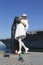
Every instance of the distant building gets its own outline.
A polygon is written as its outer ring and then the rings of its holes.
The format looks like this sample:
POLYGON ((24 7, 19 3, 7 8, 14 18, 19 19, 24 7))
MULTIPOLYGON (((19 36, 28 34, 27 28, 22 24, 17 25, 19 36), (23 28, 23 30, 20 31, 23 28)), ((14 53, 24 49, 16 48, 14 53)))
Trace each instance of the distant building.
MULTIPOLYGON (((29 48, 43 48, 43 30, 39 30, 39 31, 29 31, 29 32, 27 32, 27 35, 26 38, 23 40, 27 47, 28 46, 29 48)), ((15 50, 17 48, 17 50, 19 45, 18 45, 19 43, 17 41, 14 40, 14 29, 13 29, 13 25, 12 25, 12 29, 11 29, 12 50, 15 50), (15 49, 14 49, 15 48, 15 49)))
MULTIPOLYGON (((31 48, 29 49, 33 48, 36 49, 34 48, 38 48, 42 49, 43 47, 43 30, 38 30, 40 31, 31 31, 27 32, 27 36, 26 37, 23 41, 27 47, 31 48)), ((11 38, 9 39, 0 39, 0 41, 1 41, 12 50, 13 53, 16 49, 18 50, 19 49, 19 45, 18 40, 17 42, 14 38, 14 31, 13 26, 12 24, 11 33, 11 38)))
MULTIPOLYGON (((31 48, 34 48, 35 49, 35 48, 40 48, 40 49, 43 49, 43 31, 35 31, 36 32, 32 31, 32 32, 27 32, 27 35, 26 38, 23 40, 26 46, 29 47, 31 49, 31 48)), ((15 51, 15 49, 19 49, 18 47, 19 47, 19 43, 17 41, 15 41, 15 39, 13 38, 13 36, 11 36, 11 39, 0 39, 0 41, 2 41, 6 46, 9 46, 10 49, 12 50, 13 53, 15 51)), ((13 34, 12 34, 13 35, 13 34)))

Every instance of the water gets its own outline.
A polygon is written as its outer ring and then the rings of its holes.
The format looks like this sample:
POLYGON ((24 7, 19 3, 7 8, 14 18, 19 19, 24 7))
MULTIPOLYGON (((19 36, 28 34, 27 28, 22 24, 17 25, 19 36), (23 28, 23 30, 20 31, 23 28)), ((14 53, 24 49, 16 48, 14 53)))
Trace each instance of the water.
POLYGON ((6 46, 2 45, 0 45, 0 51, 5 51, 6 46))

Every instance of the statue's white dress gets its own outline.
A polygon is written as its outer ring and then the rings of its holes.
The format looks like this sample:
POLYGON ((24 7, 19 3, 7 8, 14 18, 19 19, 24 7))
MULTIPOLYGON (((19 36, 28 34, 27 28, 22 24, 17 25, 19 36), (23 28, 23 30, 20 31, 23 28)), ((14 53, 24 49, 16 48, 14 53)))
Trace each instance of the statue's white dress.
POLYGON ((16 30, 15 35, 15 39, 18 39, 20 36, 22 40, 23 39, 26 37, 26 33, 28 29, 29 23, 28 25, 28 20, 26 20, 22 19, 21 22, 25 23, 26 26, 25 26, 21 23, 18 24, 16 30))

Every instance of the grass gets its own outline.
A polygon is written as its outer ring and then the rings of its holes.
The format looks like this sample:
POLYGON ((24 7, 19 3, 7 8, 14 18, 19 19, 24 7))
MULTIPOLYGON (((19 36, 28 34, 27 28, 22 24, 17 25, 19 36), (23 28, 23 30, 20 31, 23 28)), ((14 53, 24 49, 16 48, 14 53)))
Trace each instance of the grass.
POLYGON ((0 51, 0 54, 3 54, 4 52, 5 51, 0 51))

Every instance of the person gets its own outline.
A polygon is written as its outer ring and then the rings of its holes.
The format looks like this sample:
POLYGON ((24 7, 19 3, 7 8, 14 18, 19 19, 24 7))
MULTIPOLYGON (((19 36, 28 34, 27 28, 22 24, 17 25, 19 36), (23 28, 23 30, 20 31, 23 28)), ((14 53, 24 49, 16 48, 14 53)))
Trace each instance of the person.
POLYGON ((15 39, 18 40, 19 44, 19 49, 18 53, 19 55, 22 51, 21 52, 22 46, 23 46, 26 52, 27 53, 29 49, 29 48, 26 47, 22 40, 26 37, 26 33, 28 30, 28 25, 29 27, 28 22, 27 18, 26 20, 27 16, 26 14, 22 14, 20 18, 19 19, 20 22, 17 26, 15 34, 15 39))
POLYGON ((13 24, 14 36, 15 34, 17 24, 19 24, 20 23, 18 19, 20 18, 17 16, 16 17, 15 15, 13 24))
POLYGON ((19 44, 18 40, 15 39, 14 36, 15 38, 15 33, 17 24, 19 24, 20 23, 18 19, 20 18, 17 16, 15 16, 13 22, 11 30, 11 43, 12 41, 11 47, 12 53, 15 53, 16 49, 18 52, 19 48, 19 44))

